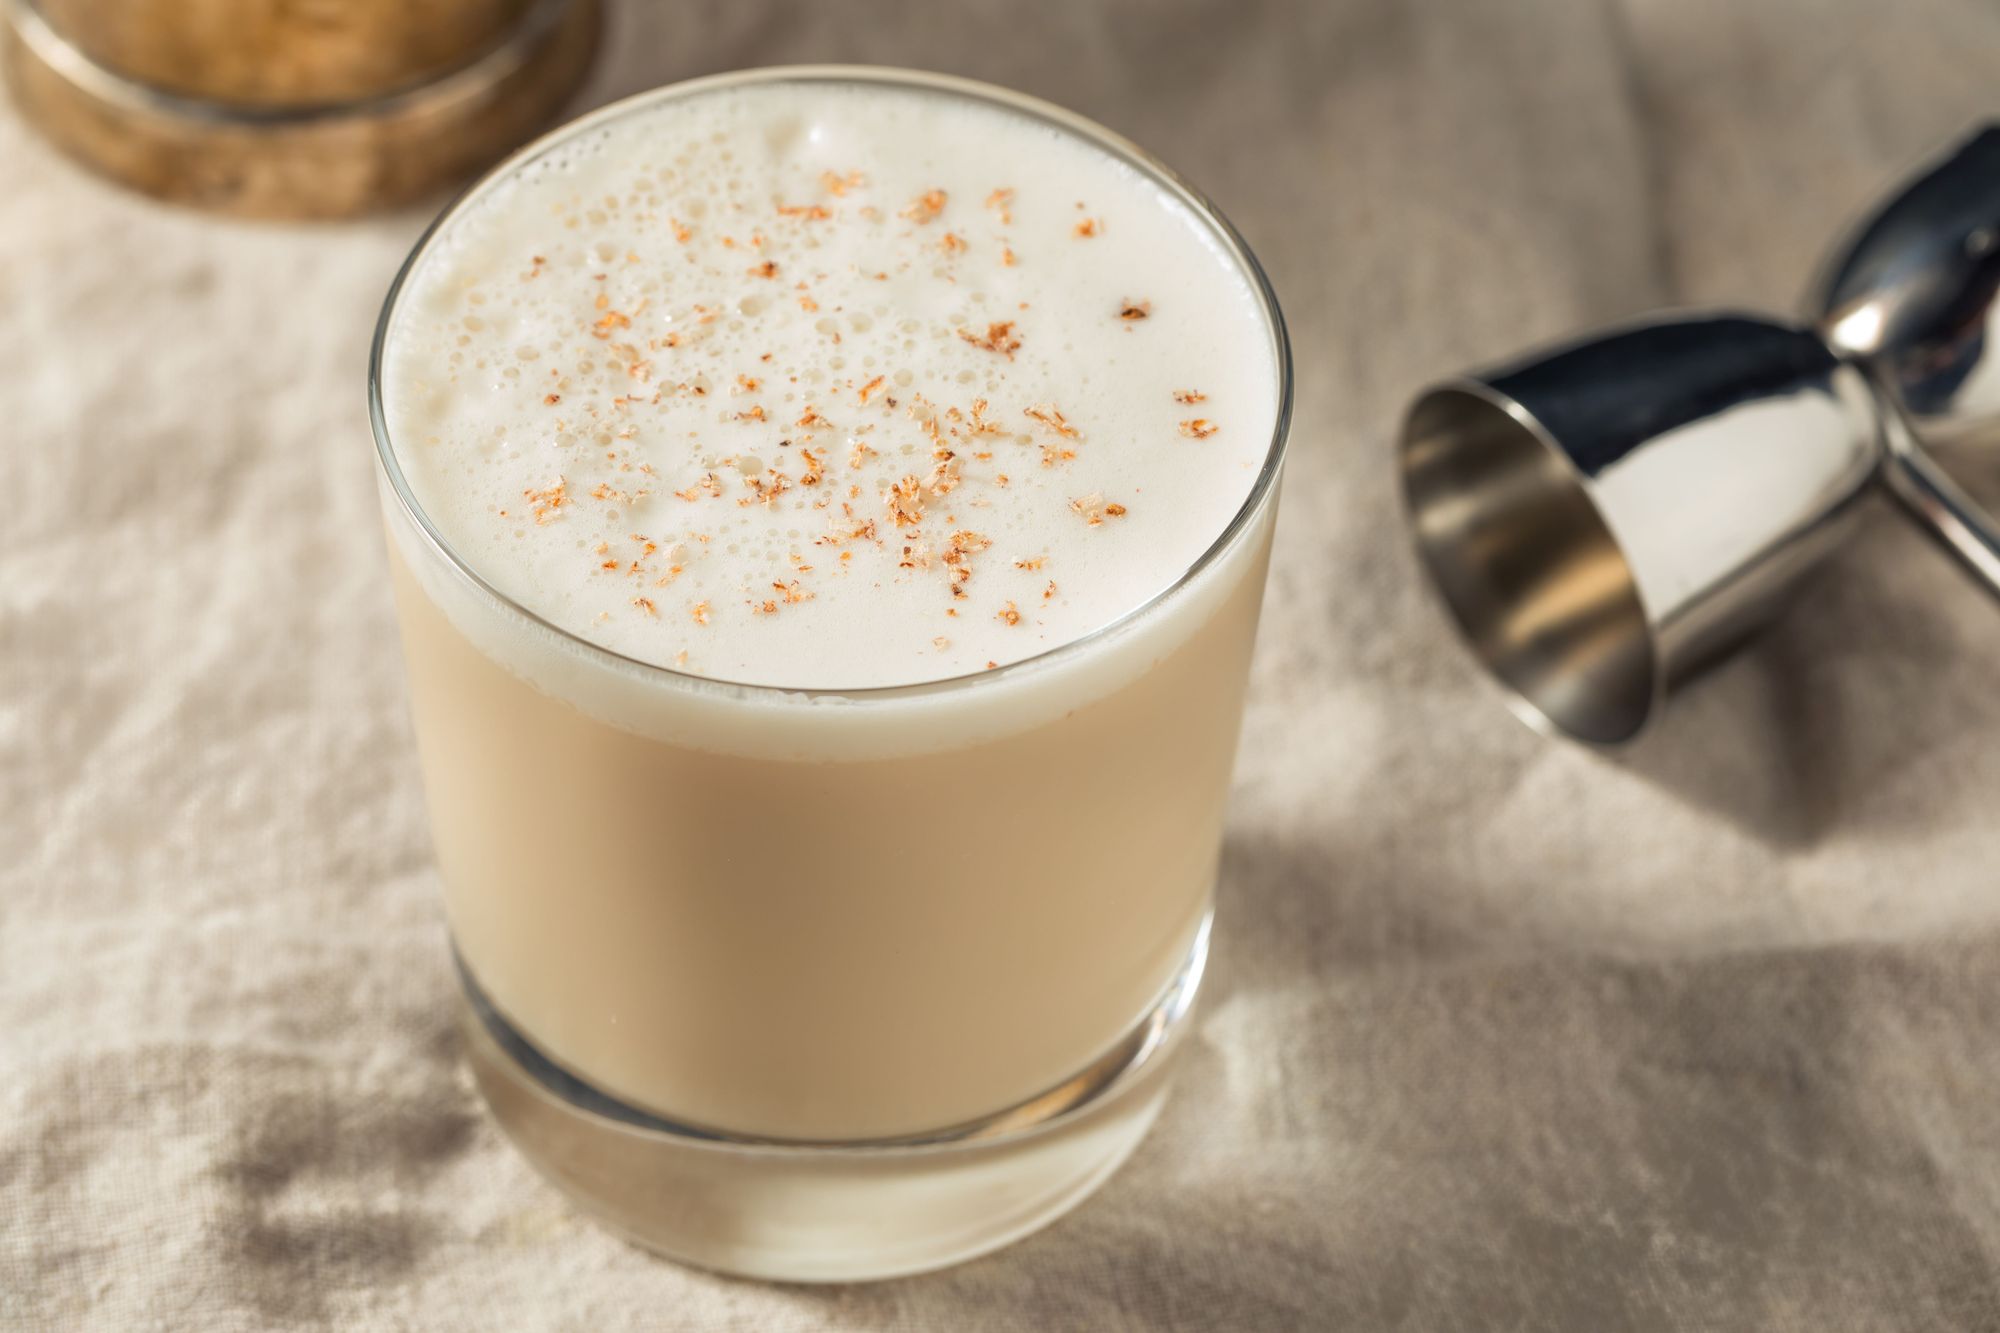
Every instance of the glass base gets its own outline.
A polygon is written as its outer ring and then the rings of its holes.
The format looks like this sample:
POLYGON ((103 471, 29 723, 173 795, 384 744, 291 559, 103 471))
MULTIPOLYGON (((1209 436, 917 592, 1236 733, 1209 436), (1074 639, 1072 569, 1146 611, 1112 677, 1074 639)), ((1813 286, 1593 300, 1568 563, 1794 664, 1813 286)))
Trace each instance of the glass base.
POLYGON ((811 1283, 879 1279, 940 1268, 997 1249, 1054 1221, 1097 1189, 1138 1145, 1160 1110, 1206 961, 1209 927, 1205 918, 1183 965, 1156 1003, 1099 1061, 1036 1098, 975 1123, 893 1141, 807 1143, 737 1138, 674 1124, 618 1101, 556 1067, 493 1008, 463 965, 460 1014, 472 1072, 497 1121, 532 1165, 583 1207, 640 1245, 695 1266, 750 1277, 811 1283))

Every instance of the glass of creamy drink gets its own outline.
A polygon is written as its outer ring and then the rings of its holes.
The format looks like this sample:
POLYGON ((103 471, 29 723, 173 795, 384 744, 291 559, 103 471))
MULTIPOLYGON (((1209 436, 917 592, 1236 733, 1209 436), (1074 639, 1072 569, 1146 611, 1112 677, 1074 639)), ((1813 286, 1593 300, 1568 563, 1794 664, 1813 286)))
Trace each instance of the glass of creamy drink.
POLYGON ((701 79, 630 99, 563 128, 503 164, 432 226, 390 291, 373 350, 371 401, 395 593, 474 1074, 497 1118, 528 1159, 581 1204, 648 1247, 712 1269, 791 1280, 847 1280, 925 1270, 990 1250, 1047 1223, 1087 1195, 1131 1152, 1159 1110, 1202 972, 1226 798, 1272 530, 1290 403, 1289 351, 1273 293, 1239 237, 1202 198, 1135 146, 1057 107, 957 78, 866 68, 786 68, 701 79))

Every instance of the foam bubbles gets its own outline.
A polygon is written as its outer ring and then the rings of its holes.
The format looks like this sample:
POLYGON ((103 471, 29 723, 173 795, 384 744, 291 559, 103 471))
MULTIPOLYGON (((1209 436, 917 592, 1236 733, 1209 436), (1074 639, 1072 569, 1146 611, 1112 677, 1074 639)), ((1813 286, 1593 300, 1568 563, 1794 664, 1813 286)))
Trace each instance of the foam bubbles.
POLYGON ((1117 619, 1176 581, 1239 510, 1268 444, 1276 410, 1276 371, 1255 295, 1197 218, 1138 173, 1090 145, 996 107, 911 90, 766 84, 710 92, 621 116, 533 159, 455 218, 414 272, 389 338, 384 397, 392 435, 417 498, 461 557, 535 614, 623 655, 749 683, 852 688, 948 677, 1037 654, 1117 619), (1177 427, 1197 415, 1221 428, 1198 442, 1177 427), (1099 230, 1078 236, 1079 199, 1099 230), (1151 303, 1142 320, 1119 317, 1134 300, 1151 303))

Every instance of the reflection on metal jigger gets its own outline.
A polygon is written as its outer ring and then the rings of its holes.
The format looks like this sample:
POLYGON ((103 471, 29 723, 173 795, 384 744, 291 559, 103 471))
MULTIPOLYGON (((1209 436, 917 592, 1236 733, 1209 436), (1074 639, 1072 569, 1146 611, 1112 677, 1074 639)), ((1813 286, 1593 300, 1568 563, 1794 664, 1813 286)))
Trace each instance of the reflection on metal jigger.
POLYGON ((1893 410, 1884 479, 1895 494, 1950 552, 1966 563, 1989 589, 2000 590, 2000 541, 1993 520, 1935 465, 1923 447, 2000 443, 2000 217, 2000 127, 1987 126, 1944 155, 1878 211, 1861 222, 1823 271, 1809 300, 1811 315, 1836 351, 1865 365, 1893 410))
POLYGON ((1399 449, 1401 475, 1417 550, 1471 648, 1512 692, 1517 712, 1535 726, 1596 744, 1618 744, 1639 734, 1673 690, 1774 616, 1802 576, 1847 532, 1860 499, 1880 483, 1991 591, 2000 594, 2000 528, 1931 461, 1924 444, 2000 434, 2000 380, 1988 331, 2000 291, 2000 130, 1985 131, 1928 171, 1862 226, 1818 287, 1814 330, 1731 312, 1660 316, 1427 389, 1409 411, 1399 449))
POLYGON ((1858 224, 1814 283, 1807 314, 1838 352, 1869 364, 1886 394, 1901 408, 1919 439, 1929 446, 2000 438, 2000 348, 1995 347, 2000 298, 2000 128, 1983 128, 1931 165, 1881 208, 1858 224))

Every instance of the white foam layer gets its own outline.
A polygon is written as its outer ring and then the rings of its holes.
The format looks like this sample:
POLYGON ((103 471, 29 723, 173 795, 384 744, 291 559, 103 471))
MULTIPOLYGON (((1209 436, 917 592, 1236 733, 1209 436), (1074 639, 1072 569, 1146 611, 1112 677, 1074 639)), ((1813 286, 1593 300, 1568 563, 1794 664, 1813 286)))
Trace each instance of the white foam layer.
POLYGON ((1275 519, 1275 496, 1199 574, 1141 613, 1068 650, 932 688, 921 686, 884 695, 829 695, 751 688, 689 676, 666 677, 642 664, 593 652, 585 643, 527 617, 474 584, 436 554, 386 487, 383 497, 392 543, 426 596, 479 651, 538 689, 613 727, 685 748, 760 760, 863 763, 964 749, 1044 726, 1129 685, 1192 638, 1252 579, 1260 578, 1275 519))
MULTIPOLYGON (((1035 656, 1116 622, 1178 581, 1242 507, 1269 447, 1280 398, 1274 351, 1257 295, 1200 216, 1104 149, 1038 120, 977 100, 889 86, 764 82, 708 90, 595 121, 482 194, 454 217, 409 278, 390 329, 382 371, 386 422, 414 496, 456 554, 495 587, 553 625, 627 657, 731 682, 856 690, 944 679, 1035 656)), ((607 705, 605 685, 572 678, 590 659, 520 617, 509 619, 405 548, 433 595, 485 649, 541 685, 645 731, 643 700, 607 705)))

